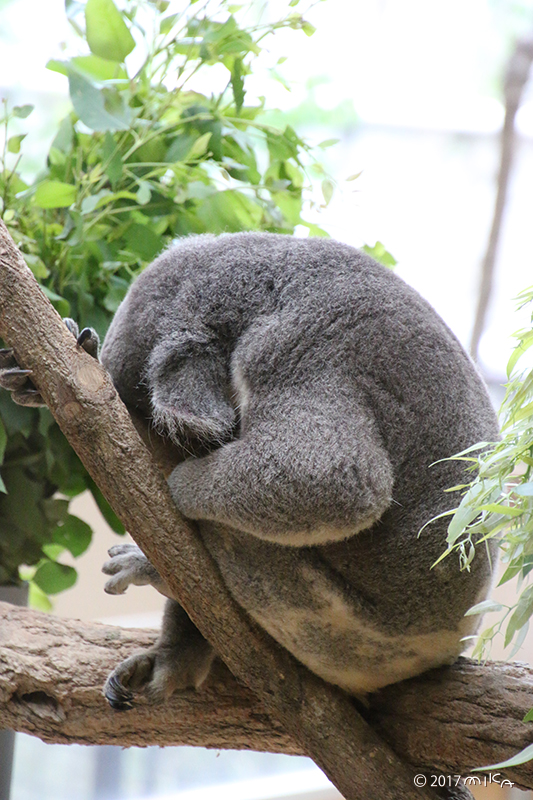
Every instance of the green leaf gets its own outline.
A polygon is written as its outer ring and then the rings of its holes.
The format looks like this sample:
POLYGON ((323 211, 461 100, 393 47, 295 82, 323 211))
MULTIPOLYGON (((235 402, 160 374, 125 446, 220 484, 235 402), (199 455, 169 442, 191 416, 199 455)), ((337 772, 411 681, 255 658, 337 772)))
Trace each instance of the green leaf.
POLYGON ((190 161, 201 158, 207 151, 209 142, 212 136, 212 132, 208 132, 195 139, 186 157, 185 161, 190 161))
POLYGON ((533 708, 529 710, 522 720, 524 722, 528 722, 533 721, 533 708))
POLYGON ((207 230, 217 233, 227 231, 234 232, 244 230, 254 230, 259 228, 263 213, 261 207, 242 193, 234 190, 229 190, 216 193, 202 202, 198 208, 198 216, 204 224, 207 230))
POLYGON ((88 0, 85 9, 86 31, 87 42, 93 54, 107 60, 121 63, 135 47, 135 42, 121 14, 111 0, 88 0))
POLYGON ((139 188, 136 194, 137 202, 141 205, 145 205, 149 203, 151 199, 152 192, 151 185, 148 181, 139 181, 139 188))
POLYGON ((68 550, 75 557, 80 556, 88 547, 92 538, 92 529, 87 523, 77 517, 72 515, 68 515, 63 525, 56 528, 52 534, 53 541, 57 544, 68 550))
POLYGON ((82 122, 93 131, 113 131, 128 130, 133 120, 133 114, 132 109, 128 107, 122 94, 116 89, 112 87, 99 88, 84 75, 71 69, 69 73, 69 90, 72 103, 77 114, 82 122))
POLYGON ((69 566, 54 561, 46 560, 39 565, 32 581, 46 594, 55 594, 65 590, 73 586, 77 579, 77 573, 75 569, 69 566))
POLYGON ((145 225, 134 223, 127 230, 124 235, 126 241, 129 248, 143 260, 150 261, 163 250, 164 243, 161 237, 153 232, 151 228, 145 225))
POLYGON ((518 753, 507 760, 497 763, 473 769, 474 772, 489 770, 499 769, 521 765, 533 759, 533 745, 532 743, 518 753))
POLYGON ((7 489, 5 485, 5 483, 2 477, 0 475, 0 493, 8 494, 7 493, 7 489))
POLYGON ((187 157, 197 138, 197 136, 190 134, 180 134, 172 140, 165 156, 165 161, 169 163, 186 161, 187 157))
POLYGON ((477 506, 479 510, 485 510, 495 514, 501 514, 512 517, 520 516, 525 511, 519 507, 511 507, 504 504, 496 503, 488 503, 477 506))
POLYGON ((129 286, 129 282, 118 276, 112 275, 109 280, 110 288, 104 300, 104 305, 107 310, 114 314, 127 293, 129 286))
POLYGON ((69 62, 57 60, 58 59, 50 59, 46 64, 46 68, 50 70, 50 71, 54 71, 65 76, 68 76, 69 67, 68 66, 69 62))
POLYGON ((160 34, 164 35, 170 32, 176 21, 180 16, 180 14, 173 14, 169 16, 162 19, 160 25, 160 34))
POLYGON ((469 609, 465 614, 465 616, 471 616, 490 612, 501 611, 504 607, 499 603, 492 600, 486 600, 477 604, 469 609))
POLYGON ((3 423, 0 418, 0 464, 3 463, 6 445, 7 443, 7 433, 5 427, 3 423))
POLYGON ((533 482, 526 482, 518 485, 513 488, 513 493, 520 496, 524 497, 528 497, 533 496, 533 482))
POLYGON ((34 108, 34 106, 30 104, 26 104, 21 106, 15 106, 13 109, 13 115, 18 118, 23 119, 27 118, 32 112, 34 108))
POLYGON ((68 207, 75 202, 77 194, 76 186, 56 180, 45 181, 39 184, 34 195, 33 200, 34 204, 40 208, 44 209, 68 207))
POLYGON ((27 134, 20 134, 22 135, 11 136, 7 141, 7 148, 10 153, 18 154, 20 151, 21 141, 25 138, 27 134))
POLYGON ((513 352, 507 364, 507 376, 510 377, 518 361, 522 356, 533 344, 533 331, 530 331, 521 336, 521 340, 513 352))
POLYGON ((104 144, 102 153, 105 171, 109 178, 113 189, 115 189, 122 176, 123 170, 123 162, 120 150, 111 133, 106 131, 104 139, 104 144))
POLYGON ((79 70, 100 81, 113 80, 128 80, 128 75, 124 67, 115 61, 100 57, 96 55, 90 55, 88 56, 82 56, 74 57, 71 61, 79 70))
POLYGON ((44 592, 32 581, 29 582, 29 590, 28 603, 30 607, 45 612, 52 612, 53 606, 45 592, 44 592))
POLYGON ((393 268, 397 264, 396 260, 380 241, 377 241, 373 247, 365 245, 361 249, 368 254, 381 264, 389 268, 393 268))
POLYGON ((41 285, 41 289, 48 298, 54 307, 62 317, 67 317, 70 313, 70 305, 68 301, 45 286, 41 285))
POLYGON ((87 482, 88 486, 99 509, 107 523, 114 532, 122 535, 126 532, 124 526, 107 501, 99 488, 92 479, 88 478, 87 482))
POLYGON ((34 276, 38 279, 44 279, 50 276, 50 272, 43 262, 38 256, 34 254, 24 253, 23 255, 26 263, 30 268, 34 276))
POLYGON ((237 113, 240 112, 244 102, 245 93, 244 92, 243 65, 242 58, 235 58, 231 72, 231 84, 236 107, 237 113))
POLYGON ((322 182, 322 191, 323 195, 326 205, 328 205, 333 197, 334 189, 334 184, 331 180, 326 178, 322 182))
POLYGON ((508 646, 516 632, 520 630, 529 620, 533 612, 533 586, 530 586, 523 591, 517 603, 516 608, 507 625, 506 633, 504 643, 504 647, 508 646))
POLYGON ((20 432, 24 438, 28 438, 32 430, 35 417, 35 410, 28 407, 19 406, 13 402, 8 392, 0 392, 0 412, 2 420, 7 432, 8 437, 13 437, 20 432))

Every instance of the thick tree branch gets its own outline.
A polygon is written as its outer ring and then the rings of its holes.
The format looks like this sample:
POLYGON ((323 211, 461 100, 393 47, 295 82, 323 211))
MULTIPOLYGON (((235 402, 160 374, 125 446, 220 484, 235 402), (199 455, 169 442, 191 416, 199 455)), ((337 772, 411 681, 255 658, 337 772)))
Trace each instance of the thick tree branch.
MULTIPOLYGON (((116 714, 102 702, 101 683, 116 661, 137 648, 149 646, 157 635, 152 631, 120 629, 103 625, 62 619, 0 603, 0 728, 8 726, 52 742, 91 744, 146 745, 156 742, 162 745, 190 744, 211 747, 303 754, 303 750, 247 688, 237 682, 220 661, 201 691, 186 691, 162 705, 149 705, 140 698, 136 707, 126 714, 116 714)), ((473 767, 500 761, 528 745, 531 739, 531 725, 522 722, 533 697, 533 668, 524 665, 496 663, 481 665, 465 658, 452 667, 439 669, 389 688, 373 696, 367 715, 399 754, 413 765, 412 773, 437 768, 445 774, 468 774, 473 767)), ((525 788, 533 788, 533 762, 506 771, 505 777, 525 788)))
POLYGON ((432 796, 429 791, 414 788, 409 770, 358 713, 350 700, 341 692, 317 679, 252 623, 229 594, 214 564, 192 527, 180 519, 163 478, 137 434, 129 416, 103 368, 81 350, 39 288, 2 222, 0 226, 0 336, 14 348, 19 364, 33 371, 32 378, 70 443, 122 521, 206 638, 210 641, 236 677, 245 682, 298 745, 325 771, 347 800, 421 800, 432 796))

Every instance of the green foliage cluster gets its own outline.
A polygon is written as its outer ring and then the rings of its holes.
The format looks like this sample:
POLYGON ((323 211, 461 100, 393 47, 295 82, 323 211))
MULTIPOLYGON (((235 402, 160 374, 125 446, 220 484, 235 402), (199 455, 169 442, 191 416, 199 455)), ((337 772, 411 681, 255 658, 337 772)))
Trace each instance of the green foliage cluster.
MULTIPOLYGON (((501 441, 494 443, 481 443, 457 456, 470 463, 476 475, 470 484, 453 488, 464 491, 461 503, 454 512, 448 530, 448 553, 458 551, 462 567, 467 569, 475 555, 475 548, 483 545, 490 538, 496 537, 501 540, 502 560, 505 567, 499 586, 515 579, 518 584, 517 602, 507 607, 492 600, 482 602, 469 611, 470 614, 500 612, 497 621, 481 633, 477 640, 474 654, 481 657, 487 655, 492 641, 496 635, 503 634, 505 647, 512 645, 510 657, 514 656, 523 643, 528 631, 530 618, 533 612, 533 585, 529 582, 533 564, 533 368, 517 370, 520 360, 533 345, 533 312, 532 326, 515 334, 518 341, 507 367, 509 381, 500 414, 503 420, 501 441)), ((519 296, 520 307, 533 302, 533 286, 519 296)))
MULTIPOLYGON (((67 77, 73 110, 59 125, 43 170, 29 186, 21 177, 20 166, 24 135, 10 135, 11 122, 27 118, 32 106, 4 107, 5 142, 0 175, 0 211, 27 262, 59 313, 96 328, 102 336, 133 278, 176 236, 206 232, 257 230, 292 233, 297 225, 306 225, 312 235, 325 235, 322 230, 302 218, 303 193, 309 169, 321 172, 305 142, 289 126, 279 129, 261 122, 262 102, 247 102, 246 81, 257 62, 264 39, 284 27, 312 33, 313 29, 294 9, 299 0, 288 2, 288 14, 276 23, 244 25, 240 20, 243 9, 224 0, 190 0, 174 12, 168 0, 124 0, 122 11, 110 0, 65 1, 68 17, 87 52, 47 66, 67 77), (199 85, 220 86, 219 91, 202 92, 199 85)), ((2 479, 0 501, 0 583, 17 583, 21 563, 32 567, 24 573, 42 593, 55 593, 73 584, 76 570, 57 561, 66 549, 77 557, 90 543, 91 529, 69 513, 69 499, 89 487, 114 530, 122 527, 45 409, 20 408, 0 392, 0 453, 2 479)))

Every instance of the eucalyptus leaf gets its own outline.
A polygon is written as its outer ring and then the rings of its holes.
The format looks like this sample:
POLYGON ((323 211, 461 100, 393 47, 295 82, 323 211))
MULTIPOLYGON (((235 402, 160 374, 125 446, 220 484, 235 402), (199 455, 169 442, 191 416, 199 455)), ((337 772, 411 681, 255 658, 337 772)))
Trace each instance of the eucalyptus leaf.
POLYGON ((77 71, 71 70, 69 74, 69 91, 73 106, 82 122, 94 131, 117 131, 126 130, 130 127, 133 120, 133 114, 132 109, 128 107, 122 95, 115 88, 100 88, 85 76, 77 71))
POLYGON ((86 551, 91 542, 92 536, 92 529, 87 523, 77 517, 72 515, 68 515, 64 523, 53 531, 52 536, 54 542, 66 549, 70 551, 73 556, 77 557, 86 551))
MULTIPOLYGON (((308 173, 328 179, 308 144, 291 128, 264 124, 262 101, 248 104, 247 81, 256 69, 264 37, 287 26, 287 20, 244 24, 245 17, 232 16, 238 9, 225 5, 225 18, 203 3, 196 14, 193 0, 172 15, 166 0, 144 3, 140 14, 137 3, 115 5, 114 0, 65 0, 68 20, 82 40, 75 55, 49 61, 46 67, 68 77, 72 107, 54 131, 50 120, 30 138, 21 127, 32 108, 26 104, 7 111, 7 122, 18 117, 16 130, 6 132, 7 148, 33 163, 32 139, 52 141, 45 163, 36 167, 37 179, 23 180, 18 167, 0 170, 3 217, 23 250, 29 266, 60 315, 74 317, 82 326, 93 325, 102 338, 132 279, 177 236, 231 230, 259 230, 293 233, 296 226, 307 226, 310 235, 326 235, 324 230, 304 218, 310 202, 302 196, 308 173), (228 72, 229 86, 219 91, 211 82, 212 64, 228 72), (199 75, 194 90, 178 76, 199 75), (135 41, 142 41, 142 54, 136 59, 135 41), (130 53, 136 60, 129 72, 130 53)), ((0 518, 7 535, 0 537, 0 580, 17 581, 22 564, 46 591, 56 591, 72 583, 75 571, 56 562, 64 548, 77 557, 90 539, 87 525, 68 514, 69 499, 89 487, 104 517, 117 533, 125 530, 47 410, 16 406, 6 393, 0 393, 0 455, 4 456, 0 486, 0 518)), ((32 603, 48 604, 42 587, 31 581, 32 603)), ((295 17, 290 24, 302 30, 304 20, 295 17)))
POLYGON ((126 57, 135 48, 135 42, 121 14, 112 0, 87 0, 85 11, 87 41, 93 54, 103 59, 116 62, 123 62, 126 57))
POLYGON ((517 754, 504 761, 470 770, 475 772, 507 768, 521 765, 530 761, 533 759, 533 744, 527 746, 517 754))
POLYGON ((14 106, 12 112, 14 116, 20 119, 25 119, 31 114, 34 109, 34 106, 30 104, 25 104, 21 106, 14 106))
POLYGON ((77 193, 76 186, 59 181, 53 180, 44 181, 38 185, 34 195, 34 202, 36 206, 43 209, 62 208, 70 206, 76 201, 77 193))
POLYGON ((75 568, 54 561, 46 560, 38 568, 34 576, 33 581, 45 594, 55 594, 72 587, 75 583, 77 579, 77 574, 75 568))

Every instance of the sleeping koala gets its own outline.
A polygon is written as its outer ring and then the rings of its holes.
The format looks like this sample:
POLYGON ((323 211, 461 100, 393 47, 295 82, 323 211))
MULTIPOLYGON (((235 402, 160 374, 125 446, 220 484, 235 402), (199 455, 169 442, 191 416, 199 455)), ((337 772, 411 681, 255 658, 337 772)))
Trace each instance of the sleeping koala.
MULTIPOLYGON (((485 598, 491 581, 490 549, 480 548, 469 573, 459 571, 456 559, 448 558, 431 568, 445 547, 446 518, 421 527, 454 503, 443 490, 465 481, 463 462, 443 460, 477 442, 497 439, 497 422, 485 388, 470 359, 433 309, 399 278, 357 249, 327 239, 298 239, 276 234, 239 233, 185 238, 163 253, 132 285, 105 338, 101 358, 125 404, 144 429, 148 441, 160 446, 171 469, 168 480, 176 506, 196 527, 235 599, 268 633, 318 676, 359 696, 454 660, 464 647, 463 638, 475 632, 480 617, 463 617, 468 608, 485 598)), ((142 687, 156 699, 187 685, 199 686, 208 673, 214 652, 172 597, 168 598, 161 637, 150 651, 132 656, 114 670, 106 685, 106 696, 115 709, 131 707, 132 692, 142 687)), ((105 590, 121 594, 129 584, 149 584, 169 597, 168 588, 137 546, 125 544, 112 548, 104 570, 110 577, 105 590)), ((82 332, 79 342, 94 350, 94 335, 82 332)), ((23 403, 25 388, 18 384, 15 392, 23 403)))

